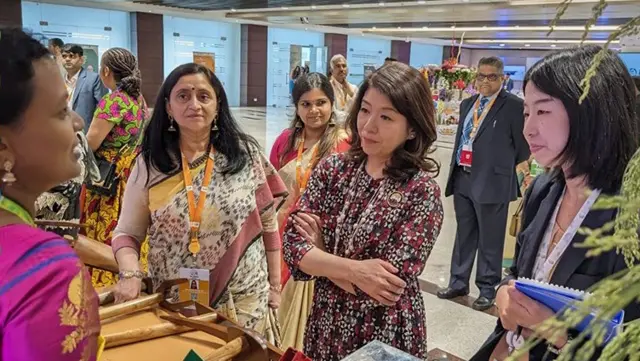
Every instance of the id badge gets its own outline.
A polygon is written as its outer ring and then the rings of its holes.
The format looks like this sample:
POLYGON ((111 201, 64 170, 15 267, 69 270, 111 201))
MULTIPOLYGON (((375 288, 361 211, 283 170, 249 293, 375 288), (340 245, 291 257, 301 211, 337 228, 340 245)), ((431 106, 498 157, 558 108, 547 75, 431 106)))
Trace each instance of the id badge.
POLYGON ((463 145, 463 146, 461 151, 459 165, 465 167, 471 167, 472 165, 473 152, 471 143, 470 143, 463 145))
POLYGON ((209 274, 209 270, 204 269, 184 268, 180 268, 179 273, 179 278, 183 278, 188 280, 187 284, 181 284, 178 292, 179 302, 195 301, 204 305, 209 305, 209 287, 210 281, 209 274))

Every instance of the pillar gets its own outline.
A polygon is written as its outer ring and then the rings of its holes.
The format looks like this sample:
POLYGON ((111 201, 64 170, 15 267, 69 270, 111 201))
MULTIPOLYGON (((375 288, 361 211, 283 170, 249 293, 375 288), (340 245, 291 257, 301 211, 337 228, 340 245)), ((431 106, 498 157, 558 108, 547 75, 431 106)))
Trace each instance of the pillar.
POLYGON ((410 64, 411 48, 411 42, 399 40, 391 40, 391 57, 396 59, 397 61, 402 62, 406 64, 410 64))
POLYGON ((0 0, 0 26, 22 27, 22 9, 21 0, 0 0))
POLYGON ((268 28, 265 26, 257 25, 243 24, 241 28, 241 65, 240 106, 259 106, 264 107, 267 103, 267 56, 268 28))
POLYGON ((149 13, 137 12, 132 14, 132 35, 133 51, 137 56, 139 67, 142 77, 142 93, 149 107, 153 107, 160 88, 164 80, 164 62, 163 15, 149 13))

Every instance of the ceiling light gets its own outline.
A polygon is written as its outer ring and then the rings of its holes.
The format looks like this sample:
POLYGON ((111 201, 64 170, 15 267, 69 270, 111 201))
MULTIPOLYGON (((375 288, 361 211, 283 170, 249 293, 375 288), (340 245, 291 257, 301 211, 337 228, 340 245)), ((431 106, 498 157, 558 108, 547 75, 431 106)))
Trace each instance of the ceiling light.
MULTIPOLYGON (((546 32, 550 30, 549 26, 483 26, 474 26, 476 27, 466 26, 460 27, 453 25, 449 27, 432 27, 428 28, 424 27, 420 28, 403 28, 402 31, 413 32, 417 31, 440 32, 445 32, 451 29, 456 29, 456 31, 492 31, 490 32, 499 31, 511 31, 546 32)), ((616 25, 595 25, 590 28, 590 31, 597 31, 604 32, 617 30, 620 26, 616 25)), ((584 26, 556 26, 553 32, 570 31, 580 32, 584 31, 584 26)), ((380 29, 378 31, 389 31, 391 30, 380 29)))
POLYGON ((421 5, 426 3, 426 1, 422 0, 421 1, 417 1, 417 3, 421 5))
POLYGON ((341 5, 345 8, 347 8, 351 6, 348 4, 345 4, 341 5))
POLYGON ((530 44, 525 44, 525 47, 530 47, 530 44))
POLYGON ((379 6, 385 6, 385 3, 383 2, 379 2, 379 6))
POLYGON ((312 5, 311 8, 311 9, 315 9, 318 7, 316 5, 312 5))
POLYGON ((284 10, 288 10, 288 7, 284 6, 280 9, 284 10))
POLYGON ((504 47, 505 45, 506 44, 502 43, 501 42, 500 47, 504 47))
POLYGON ((557 46, 555 44, 551 44, 551 47, 554 48, 557 46))
MULTIPOLYGON (((550 39, 470 39, 464 41, 470 43, 475 43, 480 44, 484 43, 503 44, 523 44, 521 43, 530 44, 580 44, 582 41, 579 39, 568 39, 564 40, 550 39)), ((607 40, 585 40, 584 43, 587 44, 605 44, 607 40)), ((619 40, 615 40, 610 43, 619 43, 619 40)))
POLYGON ((374 30, 377 28, 375 26, 371 28, 374 30))
POLYGON ((397 27, 397 29, 401 29, 401 27, 397 27))
POLYGON ((423 26, 422 29, 427 29, 428 27, 427 26, 423 26))
POLYGON ((231 8, 231 12, 236 12, 237 10, 235 8, 231 8))

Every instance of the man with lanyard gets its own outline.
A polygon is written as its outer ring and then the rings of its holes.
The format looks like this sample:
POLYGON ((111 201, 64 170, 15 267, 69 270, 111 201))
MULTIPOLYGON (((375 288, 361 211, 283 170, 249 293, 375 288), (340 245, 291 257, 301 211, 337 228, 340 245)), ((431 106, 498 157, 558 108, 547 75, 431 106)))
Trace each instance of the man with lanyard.
POLYGON ((348 68, 346 59, 342 54, 337 54, 331 58, 330 62, 331 68, 331 84, 334 90, 335 96, 334 108, 339 122, 344 122, 349 111, 354 98, 358 90, 357 86, 353 85, 347 80, 348 74, 348 68))
POLYGON ((480 94, 464 100, 460 107, 460 117, 445 195, 453 197, 457 229, 451 264, 449 286, 437 293, 439 298, 450 299, 468 294, 470 277, 477 250, 478 256, 476 283, 480 291, 480 296, 473 304, 474 309, 485 310, 493 306, 496 288, 501 278, 502 260, 509 203, 520 195, 515 166, 529 158, 530 152, 523 134, 523 101, 503 89, 504 64, 497 56, 480 59, 476 82, 480 94))

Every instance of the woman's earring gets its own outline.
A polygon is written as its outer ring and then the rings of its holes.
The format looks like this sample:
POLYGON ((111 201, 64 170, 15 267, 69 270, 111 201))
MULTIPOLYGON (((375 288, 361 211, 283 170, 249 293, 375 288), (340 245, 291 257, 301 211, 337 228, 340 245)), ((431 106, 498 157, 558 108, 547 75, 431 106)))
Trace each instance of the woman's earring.
POLYGON ((16 176, 12 173, 12 169, 13 165, 10 161, 6 161, 4 164, 4 169, 5 173, 2 178, 2 182, 7 185, 11 185, 17 181, 16 176))
POLYGON ((218 116, 217 113, 215 117, 214 117, 212 130, 210 131, 214 132, 218 132, 219 128, 218 130, 217 122, 218 116))
POLYGON ((174 126, 174 120, 172 116, 170 115, 169 114, 170 127, 169 125, 168 131, 171 132, 175 132, 176 130, 176 128, 174 126))
POLYGON ((299 118, 296 122, 296 123, 295 127, 299 129, 303 128, 303 123, 299 118))

